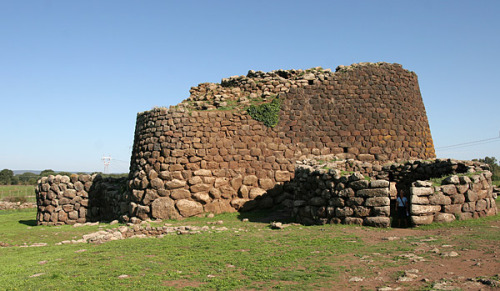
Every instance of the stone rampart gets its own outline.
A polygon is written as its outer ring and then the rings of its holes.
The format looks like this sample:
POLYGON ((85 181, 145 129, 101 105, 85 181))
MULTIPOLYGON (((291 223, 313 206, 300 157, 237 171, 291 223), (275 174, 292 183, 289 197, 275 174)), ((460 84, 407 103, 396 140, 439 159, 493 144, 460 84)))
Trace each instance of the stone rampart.
POLYGON ((275 71, 268 73, 250 71, 247 76, 240 76, 223 79, 220 85, 205 83, 191 89, 191 96, 179 105, 168 109, 158 108, 138 114, 130 169, 131 209, 130 216, 142 219, 153 218, 172 218, 196 215, 205 212, 216 213, 276 205, 283 202, 289 203, 291 198, 280 186, 294 177, 294 165, 297 160, 323 155, 333 155, 340 159, 352 158, 357 160, 378 163, 407 159, 426 159, 435 157, 432 140, 416 75, 397 64, 378 63, 339 67, 335 73, 318 68, 307 70, 275 71), (245 110, 246 106, 268 102, 277 98, 280 102, 279 123, 274 127, 268 127, 253 119, 245 110))
POLYGON ((99 175, 72 175, 71 177, 58 175, 54 176, 50 175, 39 180, 36 188, 37 210, 37 224, 42 225, 54 225, 83 223, 93 221, 109 221, 120 218, 124 215, 127 215, 129 211, 128 197, 126 187, 126 178, 103 178, 99 175))

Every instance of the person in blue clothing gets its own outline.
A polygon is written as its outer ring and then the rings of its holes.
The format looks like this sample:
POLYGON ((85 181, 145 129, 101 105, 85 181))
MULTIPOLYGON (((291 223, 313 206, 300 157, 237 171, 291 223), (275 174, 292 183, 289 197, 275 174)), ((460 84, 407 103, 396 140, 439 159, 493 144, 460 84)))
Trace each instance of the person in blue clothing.
POLYGON ((397 199, 397 203, 398 223, 398 227, 407 227, 407 223, 409 211, 408 202, 407 198, 402 190, 399 190, 398 196, 397 199))

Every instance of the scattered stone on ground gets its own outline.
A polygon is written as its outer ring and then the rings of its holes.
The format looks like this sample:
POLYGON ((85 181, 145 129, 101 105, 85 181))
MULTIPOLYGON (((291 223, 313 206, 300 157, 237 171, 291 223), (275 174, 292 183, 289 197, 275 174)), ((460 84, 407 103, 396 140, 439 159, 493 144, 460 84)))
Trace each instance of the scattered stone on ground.
POLYGON ((45 274, 46 273, 38 273, 34 274, 28 277, 32 278, 41 276, 45 274))
POLYGON ((16 202, 0 201, 0 210, 19 209, 37 208, 37 204, 36 203, 28 202, 20 203, 22 202, 16 202))
POLYGON ((364 279, 365 278, 359 277, 353 277, 349 279, 349 282, 362 282, 364 279))
POLYGON ((126 274, 123 274, 117 277, 120 279, 123 279, 131 277, 130 276, 126 274))
MULTIPOLYGON (((154 237, 161 238, 165 235, 172 234, 182 235, 191 234, 199 234, 203 232, 216 232, 227 231, 228 227, 204 226, 164 226, 154 227, 147 225, 134 224, 132 227, 126 226, 121 226, 117 228, 102 230, 84 235, 81 239, 75 240, 65 240, 55 244, 58 245, 80 243, 102 243, 115 240, 119 240, 129 238, 141 238, 154 237)), ((216 224, 220 225, 224 221, 217 221, 216 224)), ((244 231, 243 229, 239 229, 239 231, 244 231)))
POLYGON ((441 255, 444 257, 456 257, 460 255, 458 253, 454 251, 449 251, 451 252, 443 252, 441 255))

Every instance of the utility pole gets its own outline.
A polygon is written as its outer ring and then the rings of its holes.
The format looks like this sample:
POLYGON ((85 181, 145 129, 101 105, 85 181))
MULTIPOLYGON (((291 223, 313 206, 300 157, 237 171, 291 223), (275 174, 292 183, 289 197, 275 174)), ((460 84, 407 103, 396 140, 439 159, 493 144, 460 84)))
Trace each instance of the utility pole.
POLYGON ((111 161, 112 158, 109 156, 104 156, 103 155, 102 160, 104 164, 104 172, 102 173, 106 174, 108 171, 109 165, 111 161))

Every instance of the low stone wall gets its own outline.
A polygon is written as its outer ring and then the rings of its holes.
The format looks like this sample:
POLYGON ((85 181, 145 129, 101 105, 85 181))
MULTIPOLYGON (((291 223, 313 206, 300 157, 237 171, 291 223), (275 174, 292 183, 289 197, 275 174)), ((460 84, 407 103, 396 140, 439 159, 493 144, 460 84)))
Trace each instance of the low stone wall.
POLYGON ((458 219, 462 220, 481 217, 485 216, 496 215, 498 211, 495 202, 491 185, 491 172, 486 171, 472 175, 453 175, 442 180, 442 185, 435 185, 431 182, 427 181, 415 181, 410 189, 411 221, 413 225, 420 225, 429 224, 433 222, 450 222, 458 219))
POLYGON ((403 164, 397 163, 385 166, 357 161, 330 161, 310 159, 300 162, 296 168, 295 177, 285 188, 293 194, 293 214, 299 222, 306 224, 338 223, 367 225, 386 227, 390 225, 390 216, 395 213, 395 202, 397 190, 403 191, 409 199, 411 224, 415 226, 437 222, 450 222, 458 219, 462 220, 498 214, 488 164, 471 161, 443 160, 423 161, 409 161, 403 164), (359 171, 350 174, 353 169, 359 171), (366 177, 359 172, 365 173, 366 177))
POLYGON ((355 224, 382 227, 388 227, 390 223, 390 215, 389 180, 366 180, 364 176, 358 173, 347 176, 341 176, 339 170, 330 170, 301 165, 296 170, 295 180, 291 182, 290 188, 292 189, 294 197, 293 208, 293 214, 300 223, 307 224, 317 224, 334 223, 355 224))
POLYGON ((58 175, 54 176, 50 175, 39 180, 35 189, 37 202, 37 225, 54 225, 83 223, 90 221, 111 220, 127 214, 129 205, 127 201, 128 197, 126 193, 126 178, 117 179, 109 178, 103 178, 98 175, 72 175, 71 177, 58 175))

